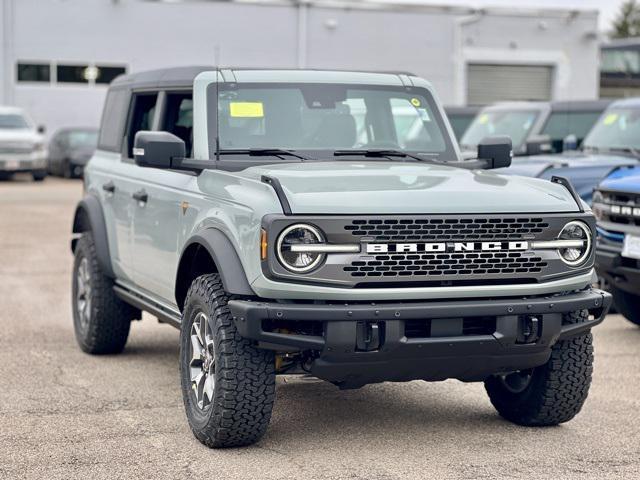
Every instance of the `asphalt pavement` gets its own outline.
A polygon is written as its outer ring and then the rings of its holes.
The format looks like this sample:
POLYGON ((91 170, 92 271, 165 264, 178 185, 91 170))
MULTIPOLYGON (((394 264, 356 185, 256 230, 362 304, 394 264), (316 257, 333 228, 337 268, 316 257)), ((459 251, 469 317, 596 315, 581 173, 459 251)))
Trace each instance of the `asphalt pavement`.
POLYGON ((276 404, 269 431, 258 445, 242 449, 210 450, 194 440, 184 416, 178 376, 178 331, 147 315, 133 326, 123 355, 92 357, 81 352, 74 341, 70 305, 72 255, 69 246, 73 208, 82 195, 81 181, 51 179, 35 184, 27 176, 0 183, 0 478, 69 479, 135 478, 262 479, 485 479, 489 478, 576 479, 640 478, 640 329, 614 314, 594 330, 596 355, 593 386, 585 407, 575 420, 555 428, 520 428, 501 419, 491 406, 481 384, 465 384, 456 381, 375 385, 348 392, 316 380, 288 377, 278 379, 276 404))

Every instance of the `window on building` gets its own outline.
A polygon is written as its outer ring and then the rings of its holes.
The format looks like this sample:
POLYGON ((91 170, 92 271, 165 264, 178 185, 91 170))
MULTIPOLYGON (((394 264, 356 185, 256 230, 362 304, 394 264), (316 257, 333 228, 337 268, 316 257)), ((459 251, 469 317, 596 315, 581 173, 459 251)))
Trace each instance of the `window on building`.
POLYGON ((620 74, 640 74, 640 51, 628 49, 610 49, 602 51, 601 71, 605 73, 620 74))
POLYGON ((119 66, 109 66, 97 65, 95 68, 95 83, 100 84, 109 84, 118 76, 126 73, 126 68, 119 66))
POLYGON ((87 65, 62 65, 58 64, 56 68, 57 76, 57 83, 88 83, 92 75, 91 67, 87 65))
POLYGON ((133 158, 132 152, 134 143, 135 135, 138 131, 145 130, 150 130, 152 127, 158 93, 145 93, 143 94, 134 94, 132 101, 132 107, 130 111, 128 128, 127 133, 127 152, 129 158, 133 158))
POLYGON ((164 119, 162 123, 162 130, 172 133, 183 140, 186 146, 186 153, 187 157, 191 157, 191 152, 193 140, 193 109, 192 92, 186 93, 171 93, 167 94, 167 99, 164 119))
POLYGON ((17 80, 20 82, 50 82, 50 65, 41 63, 17 63, 17 80))

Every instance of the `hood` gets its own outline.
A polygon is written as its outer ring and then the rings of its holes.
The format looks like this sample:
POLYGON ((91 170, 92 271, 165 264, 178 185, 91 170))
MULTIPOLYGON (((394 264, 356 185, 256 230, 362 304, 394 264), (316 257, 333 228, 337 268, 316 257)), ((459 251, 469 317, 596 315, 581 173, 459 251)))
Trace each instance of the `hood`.
POLYGON ((0 129, 0 143, 7 142, 27 142, 34 143, 43 141, 43 136, 39 134, 36 130, 32 129, 0 129))
POLYGON ((629 167, 620 168, 611 173, 606 179, 601 182, 598 188, 605 190, 611 190, 638 194, 640 191, 640 166, 635 166, 629 167))
POLYGON ((503 176, 482 170, 473 171, 442 165, 372 161, 362 162, 314 162, 272 165, 248 168, 237 175, 259 181, 263 175, 278 179, 294 214, 405 214, 489 213, 564 212, 577 211, 577 205, 569 193, 563 186, 542 180, 512 176, 503 176))

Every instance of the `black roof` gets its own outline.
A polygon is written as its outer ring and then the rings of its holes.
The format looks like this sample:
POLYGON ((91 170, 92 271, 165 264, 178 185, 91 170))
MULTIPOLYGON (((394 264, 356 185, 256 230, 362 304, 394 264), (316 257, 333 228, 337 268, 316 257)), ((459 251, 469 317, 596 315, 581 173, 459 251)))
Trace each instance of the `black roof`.
POLYGON ((191 86, 196 76, 204 71, 216 70, 214 66, 208 66, 199 66, 177 67, 154 70, 118 76, 111 84, 112 87, 160 87, 176 87, 191 86))

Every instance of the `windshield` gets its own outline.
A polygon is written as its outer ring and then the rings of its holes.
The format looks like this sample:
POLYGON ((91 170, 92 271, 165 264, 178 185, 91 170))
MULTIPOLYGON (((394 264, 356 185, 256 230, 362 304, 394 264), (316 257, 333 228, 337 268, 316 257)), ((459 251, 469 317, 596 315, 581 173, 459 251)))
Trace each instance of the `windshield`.
POLYGON ((586 148, 609 149, 624 148, 640 149, 640 109, 634 108, 611 108, 604 113, 584 140, 584 145, 586 148))
POLYGON ((474 148, 486 137, 497 135, 506 135, 511 138, 514 149, 516 149, 524 143, 535 122, 539 115, 539 111, 533 110, 494 110, 481 112, 473 121, 463 136, 460 143, 466 148, 474 148))
POLYGON ((437 158, 441 155, 454 158, 453 147, 431 94, 423 88, 401 88, 373 86, 324 84, 249 84, 237 86, 220 85, 218 97, 218 134, 220 150, 270 149, 316 151, 391 149, 425 154, 437 158))
POLYGON ((30 128, 30 125, 26 118, 19 114, 0 114, 0 129, 25 129, 30 128))
POLYGON ((73 131, 68 133, 68 145, 73 148, 84 147, 90 147, 95 148, 97 144, 98 135, 97 131, 73 131))
POLYGON ((581 144, 585 137, 602 113, 601 111, 577 111, 573 112, 565 111, 556 111, 551 113, 542 131, 542 135, 549 135, 555 152, 562 151, 563 140, 569 135, 575 135, 578 144, 581 144))

